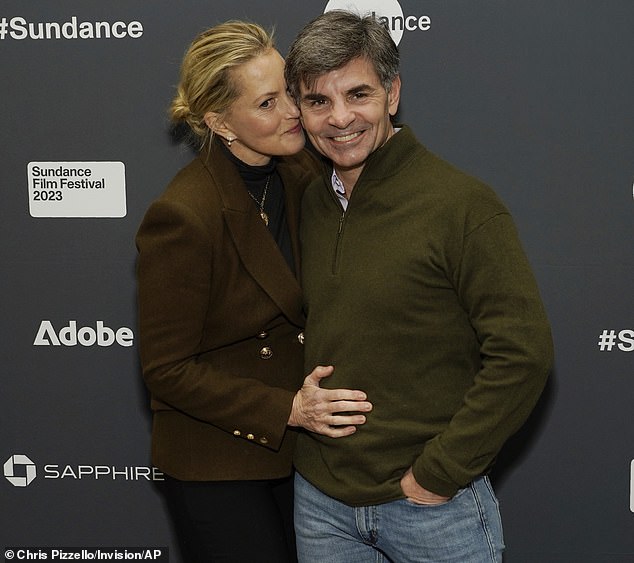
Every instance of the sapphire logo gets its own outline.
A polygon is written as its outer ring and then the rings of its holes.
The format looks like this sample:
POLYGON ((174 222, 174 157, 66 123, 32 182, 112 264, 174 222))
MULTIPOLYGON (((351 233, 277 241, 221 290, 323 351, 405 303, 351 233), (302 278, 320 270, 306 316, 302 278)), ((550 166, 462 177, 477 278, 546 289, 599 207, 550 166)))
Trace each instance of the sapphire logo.
POLYGON ((335 10, 343 10, 359 14, 363 16, 368 15, 373 15, 376 19, 387 27, 396 45, 401 41, 404 31, 428 31, 431 27, 431 18, 426 15, 409 15, 405 16, 398 0, 329 0, 323 12, 335 10))
MULTIPOLYGON (((50 479, 71 481, 102 480, 108 480, 120 482, 129 481, 141 482, 150 481, 164 481, 164 474, 153 466, 128 466, 98 465, 42 464, 40 475, 45 481, 50 479)), ((13 486, 24 488, 31 484, 37 475, 38 471, 33 461, 25 455, 17 454, 8 458, 4 465, 4 476, 13 486)))
POLYGON ((4 476, 10 483, 17 487, 27 487, 36 477, 36 466, 26 455, 17 454, 12 456, 4 463, 4 476))

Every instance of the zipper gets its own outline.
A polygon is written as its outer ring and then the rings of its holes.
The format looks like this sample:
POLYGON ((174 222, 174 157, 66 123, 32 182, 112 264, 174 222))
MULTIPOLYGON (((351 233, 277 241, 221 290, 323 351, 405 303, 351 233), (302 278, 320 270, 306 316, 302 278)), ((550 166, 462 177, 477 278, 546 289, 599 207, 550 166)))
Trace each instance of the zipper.
MULTIPOLYGON (((346 216, 346 211, 342 209, 342 213, 339 219, 338 229, 337 234, 335 248, 332 267, 332 274, 335 275, 338 273, 338 267, 340 255, 341 239, 342 239, 344 224, 346 216)), ((341 207, 341 204, 338 200, 337 202, 341 207)))

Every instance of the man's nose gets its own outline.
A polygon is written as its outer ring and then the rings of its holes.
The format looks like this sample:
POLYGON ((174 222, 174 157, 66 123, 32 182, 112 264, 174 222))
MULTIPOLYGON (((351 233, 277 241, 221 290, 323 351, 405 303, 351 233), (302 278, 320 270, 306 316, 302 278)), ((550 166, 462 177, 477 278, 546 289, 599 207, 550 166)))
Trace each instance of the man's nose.
POLYGON ((333 103, 329 118, 330 124, 340 129, 344 129, 350 125, 354 119, 354 115, 347 103, 343 102, 333 103))

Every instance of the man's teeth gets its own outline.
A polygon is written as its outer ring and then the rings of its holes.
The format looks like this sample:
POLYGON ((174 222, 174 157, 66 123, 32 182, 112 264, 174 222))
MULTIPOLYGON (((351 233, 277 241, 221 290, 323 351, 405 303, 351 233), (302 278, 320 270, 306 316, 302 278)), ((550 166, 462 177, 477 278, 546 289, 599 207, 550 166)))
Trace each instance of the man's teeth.
POLYGON ((334 140, 338 142, 343 142, 348 141, 359 136, 362 132, 355 132, 357 133, 352 133, 347 135, 335 137, 333 137, 334 140))

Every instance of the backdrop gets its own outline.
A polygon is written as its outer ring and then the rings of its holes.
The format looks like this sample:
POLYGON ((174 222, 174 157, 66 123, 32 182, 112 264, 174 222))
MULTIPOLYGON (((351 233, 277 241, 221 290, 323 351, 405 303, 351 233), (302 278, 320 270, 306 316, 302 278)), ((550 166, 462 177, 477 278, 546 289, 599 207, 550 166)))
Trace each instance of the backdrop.
MULTIPOLYGON (((285 53, 299 27, 325 10, 326 1, 184 0, 38 1, 3 0, 0 10, 1 113, 0 275, 2 379, 0 397, 0 547, 168 547, 173 563, 181 560, 160 492, 161 473, 151 467, 149 452, 151 418, 137 358, 134 234, 147 207, 193 154, 170 136, 166 114, 186 46, 199 31, 227 19, 240 18, 275 27, 279 50, 285 53)), ((431 150, 492 185, 512 211, 541 288, 554 332, 557 367, 533 418, 503 450, 493 477, 501 502, 509 563, 634 561, 634 393, 633 242, 634 120, 634 3, 630 0, 384 0, 329 3, 373 11, 389 25, 401 49, 403 88, 400 117, 431 150)))

